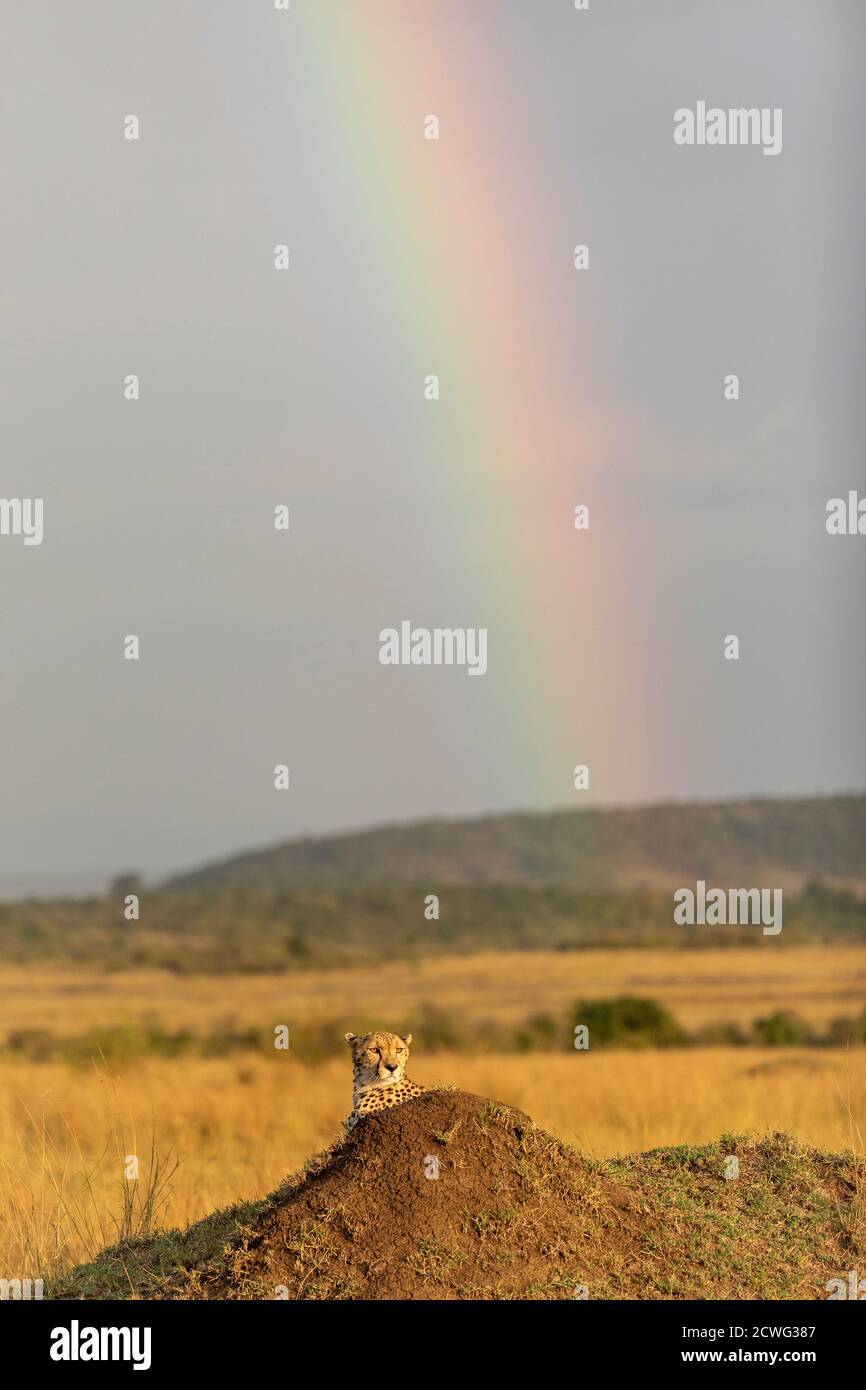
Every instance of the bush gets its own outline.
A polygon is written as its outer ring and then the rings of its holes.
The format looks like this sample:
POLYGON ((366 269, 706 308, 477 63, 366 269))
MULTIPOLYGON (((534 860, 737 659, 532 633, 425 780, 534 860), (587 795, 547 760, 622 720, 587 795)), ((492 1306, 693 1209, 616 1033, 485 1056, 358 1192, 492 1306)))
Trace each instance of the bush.
POLYGON ((697 1046, 722 1047, 745 1046, 750 1039, 738 1023, 717 1022, 704 1025, 694 1033, 692 1040, 697 1046))
POLYGON ((755 1041, 764 1046, 783 1046, 810 1045, 814 1040, 813 1035, 807 1023, 793 1012, 786 1010, 779 1010, 765 1018, 755 1020, 753 1027, 755 1041))
POLYGON ((687 1036, 670 1012, 654 1000, 632 996, 620 996, 607 1000, 584 1001, 575 1006, 571 1020, 570 1045, 574 1046, 574 1027, 582 1025, 588 1027, 590 1047, 661 1048, 683 1046, 688 1042, 687 1036))
POLYGON ((832 1020, 828 1027, 827 1034, 821 1041, 830 1046, 845 1046, 866 1043, 866 1008, 862 1013, 855 1018, 845 1017, 838 1017, 832 1020))
POLYGON ((555 1049, 559 1026, 557 1022, 550 1014, 536 1014, 528 1019, 515 1035, 513 1044, 519 1052, 538 1050, 549 1051, 555 1049))

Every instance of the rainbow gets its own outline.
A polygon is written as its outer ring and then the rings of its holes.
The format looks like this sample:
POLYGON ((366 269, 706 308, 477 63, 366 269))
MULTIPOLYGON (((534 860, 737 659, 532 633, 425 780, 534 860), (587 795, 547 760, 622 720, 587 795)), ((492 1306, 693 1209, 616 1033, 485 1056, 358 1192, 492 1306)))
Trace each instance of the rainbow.
POLYGON ((561 804, 573 795, 571 775, 575 763, 591 764, 593 793, 615 762, 636 755, 618 724, 624 692, 636 682, 625 632, 624 559, 597 512, 587 533, 573 528, 574 505, 595 503, 599 470, 618 446, 616 427, 589 403, 588 377, 572 378, 576 342, 589 374, 593 358, 585 301, 585 275, 572 267, 573 245, 583 239, 566 204, 543 177, 547 135, 527 97, 526 56, 497 26, 476 23, 467 4, 428 7, 398 0, 333 5, 293 6, 292 46, 303 45, 341 156, 335 172, 352 212, 350 225, 369 266, 378 319, 387 305, 396 360, 418 364, 407 380, 422 401, 424 377, 435 372, 441 379, 441 399, 427 408, 439 414, 424 453, 445 499, 453 503, 438 562, 460 572, 467 610, 442 621, 487 626, 490 636, 489 698, 498 708, 481 733, 499 746, 508 728, 508 758, 525 788, 524 804, 561 804), (439 117, 439 140, 425 139, 425 118, 439 117))

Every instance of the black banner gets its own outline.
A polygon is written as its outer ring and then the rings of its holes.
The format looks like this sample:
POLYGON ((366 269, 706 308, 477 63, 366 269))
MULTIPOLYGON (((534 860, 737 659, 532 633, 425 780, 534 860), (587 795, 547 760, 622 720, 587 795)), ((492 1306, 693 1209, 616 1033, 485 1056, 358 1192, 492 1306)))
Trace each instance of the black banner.
POLYGON ((6 1302, 0 1305, 0 1318, 5 1364, 12 1357, 24 1372, 50 1372, 53 1378, 98 1376, 105 1371, 162 1377, 168 1372, 258 1375, 266 1363, 284 1364, 287 1374, 316 1355, 332 1371, 339 1359, 362 1368, 371 1333, 378 1324, 387 1323, 386 1362, 393 1368, 400 1349, 415 1354, 428 1338, 430 1375, 443 1374, 439 1354, 451 1359, 453 1337, 471 1354, 474 1337, 480 1362, 493 1364, 541 1345, 545 1364, 554 1353, 574 1362, 576 1374, 592 1360, 613 1375, 621 1371, 698 1372, 708 1366, 781 1368, 806 1366, 823 1377, 861 1362, 863 1315, 829 1301, 772 1303, 604 1302, 577 1299, 550 1304, 473 1303, 470 1322, 465 1304, 405 1302, 386 1309, 357 1302, 330 1304, 306 1302, 289 1307, 283 1302, 118 1302, 114 1303, 6 1302))

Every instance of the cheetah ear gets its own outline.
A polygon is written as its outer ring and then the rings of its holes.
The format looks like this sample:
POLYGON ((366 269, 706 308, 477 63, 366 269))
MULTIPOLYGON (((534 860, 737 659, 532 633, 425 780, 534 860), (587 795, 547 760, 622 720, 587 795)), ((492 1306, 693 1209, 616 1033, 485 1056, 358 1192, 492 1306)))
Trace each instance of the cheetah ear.
POLYGON ((348 1031, 345 1035, 345 1041, 350 1045, 354 1043, 357 1039, 356 1035, 348 1031))
POLYGON ((414 1036, 410 1033, 403 1036, 403 1040, 407 1046, 411 1045, 413 1037, 414 1036))

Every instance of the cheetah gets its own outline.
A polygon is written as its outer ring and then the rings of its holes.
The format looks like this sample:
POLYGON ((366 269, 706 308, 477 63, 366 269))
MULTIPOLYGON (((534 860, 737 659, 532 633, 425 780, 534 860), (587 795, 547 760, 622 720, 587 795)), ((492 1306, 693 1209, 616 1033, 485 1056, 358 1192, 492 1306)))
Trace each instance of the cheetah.
POLYGON ((428 1089, 409 1080, 405 1074, 412 1034, 401 1036, 387 1031, 375 1031, 362 1036, 346 1032, 345 1039, 351 1048, 353 1060, 353 1110, 345 1122, 346 1130, 351 1131, 361 1119, 373 1113, 405 1102, 424 1093, 428 1089))

